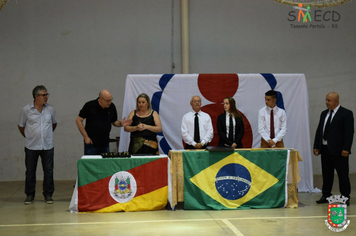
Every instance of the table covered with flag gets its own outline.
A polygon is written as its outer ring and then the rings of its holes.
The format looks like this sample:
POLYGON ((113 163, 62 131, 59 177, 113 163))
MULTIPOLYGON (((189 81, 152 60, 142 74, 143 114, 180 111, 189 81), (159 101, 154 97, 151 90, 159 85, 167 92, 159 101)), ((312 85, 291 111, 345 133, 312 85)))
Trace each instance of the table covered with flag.
POLYGON ((168 195, 168 166, 169 160, 167 156, 163 155, 164 156, 132 158, 83 158, 79 160, 77 164, 78 170, 77 182, 73 194, 69 209, 72 212, 106 212, 129 211, 137 211, 158 210, 162 209, 167 205, 168 195))
MULTIPOLYGON (((170 150, 184 150, 181 134, 181 127, 182 117, 191 109, 190 102, 192 95, 198 95, 201 99, 201 110, 209 114, 214 126, 214 137, 209 145, 217 147, 219 139, 216 128, 217 118, 223 111, 223 101, 225 97, 231 97, 235 99, 237 109, 244 119, 244 134, 241 145, 246 148, 259 148, 261 144, 261 137, 258 131, 257 110, 265 106, 264 94, 271 89, 277 91, 277 106, 286 111, 288 122, 288 131, 283 139, 285 147, 292 147, 299 151, 304 161, 299 163, 299 170, 303 177, 298 183, 298 190, 302 192, 320 192, 313 185, 312 151, 310 147, 309 100, 305 74, 253 73, 244 74, 240 73, 223 74, 128 74, 126 78, 122 115, 129 114, 136 106, 136 98, 143 90, 151 99, 152 108, 160 115, 163 131, 157 134, 160 153, 168 154, 170 150)), ((120 152, 128 150, 130 133, 121 128, 119 150, 120 152)))
POLYGON ((294 149, 237 149, 233 152, 186 151, 170 151, 171 164, 170 171, 172 175, 172 199, 171 206, 176 206, 178 202, 184 202, 184 209, 231 209, 264 208, 283 207, 298 208, 298 203, 297 184, 300 179, 298 165, 298 161, 302 161, 299 152, 294 149))

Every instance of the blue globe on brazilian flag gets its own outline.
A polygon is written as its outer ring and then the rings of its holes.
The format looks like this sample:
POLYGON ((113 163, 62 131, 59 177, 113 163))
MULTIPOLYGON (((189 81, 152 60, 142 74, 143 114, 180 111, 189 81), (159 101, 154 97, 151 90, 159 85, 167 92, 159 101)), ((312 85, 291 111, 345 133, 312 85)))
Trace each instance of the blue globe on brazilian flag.
POLYGON ((231 153, 225 152, 210 152, 206 151, 198 152, 183 152, 184 181, 184 209, 236 209, 265 208, 282 207, 286 206, 287 200, 287 168, 289 159, 288 150, 263 150, 255 151, 248 150, 231 153))

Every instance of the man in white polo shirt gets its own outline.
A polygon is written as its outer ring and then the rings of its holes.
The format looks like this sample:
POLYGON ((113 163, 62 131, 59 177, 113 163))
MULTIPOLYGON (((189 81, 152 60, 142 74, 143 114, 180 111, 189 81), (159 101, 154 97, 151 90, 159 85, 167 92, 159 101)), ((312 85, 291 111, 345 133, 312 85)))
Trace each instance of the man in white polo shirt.
POLYGON ((24 204, 29 205, 34 201, 36 185, 36 173, 38 158, 40 156, 44 173, 43 186, 43 194, 46 203, 51 204, 53 203, 52 195, 54 191, 53 168, 54 147, 53 132, 57 125, 57 116, 54 107, 46 103, 47 102, 49 95, 45 86, 39 85, 32 90, 34 101, 28 104, 21 109, 18 125, 19 131, 25 138, 25 163, 26 169, 25 192, 27 196, 24 204))

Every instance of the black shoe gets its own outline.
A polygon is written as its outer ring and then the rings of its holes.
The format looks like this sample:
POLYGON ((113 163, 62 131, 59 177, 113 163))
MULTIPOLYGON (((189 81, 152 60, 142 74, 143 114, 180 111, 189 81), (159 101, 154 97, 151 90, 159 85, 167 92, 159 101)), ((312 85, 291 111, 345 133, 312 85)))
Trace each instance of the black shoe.
MULTIPOLYGON (((350 205, 350 196, 347 197, 349 199, 345 203, 348 206, 350 205)), ((346 197, 346 196, 345 196, 346 197)))
POLYGON ((318 200, 316 202, 317 204, 328 203, 328 202, 327 198, 331 196, 332 195, 327 196, 329 195, 322 195, 322 197, 318 200))
POLYGON ((44 196, 45 200, 46 203, 49 204, 53 204, 54 202, 51 196, 44 196))
POLYGON ((24 202, 25 205, 29 205, 33 203, 34 199, 34 195, 27 195, 27 197, 25 201, 24 202))

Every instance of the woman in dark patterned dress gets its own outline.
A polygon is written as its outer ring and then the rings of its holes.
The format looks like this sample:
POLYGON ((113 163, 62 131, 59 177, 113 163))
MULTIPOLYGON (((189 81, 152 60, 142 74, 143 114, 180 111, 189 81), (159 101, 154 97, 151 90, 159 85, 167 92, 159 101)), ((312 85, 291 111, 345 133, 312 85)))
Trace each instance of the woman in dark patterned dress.
POLYGON ((161 133, 162 129, 160 118, 157 112, 153 110, 151 105, 149 96, 145 93, 141 93, 137 98, 136 103, 136 110, 131 111, 127 119, 132 119, 132 124, 129 126, 125 126, 124 129, 127 132, 131 132, 130 138, 129 153, 132 154, 146 154, 150 155, 154 154, 158 154, 158 150, 157 133, 161 133))

